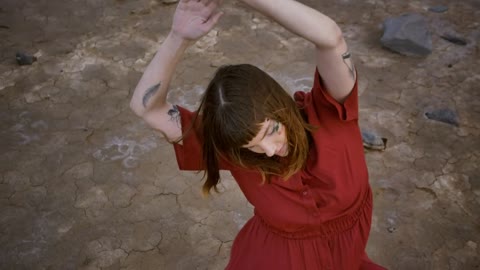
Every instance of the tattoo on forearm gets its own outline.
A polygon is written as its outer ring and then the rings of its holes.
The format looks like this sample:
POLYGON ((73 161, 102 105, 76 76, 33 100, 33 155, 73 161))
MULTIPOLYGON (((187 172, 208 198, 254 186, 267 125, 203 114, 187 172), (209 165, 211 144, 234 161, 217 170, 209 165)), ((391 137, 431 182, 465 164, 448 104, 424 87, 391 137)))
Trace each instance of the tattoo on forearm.
POLYGON ((142 102, 144 107, 147 107, 147 103, 148 103, 152 96, 154 96, 159 89, 161 84, 162 83, 157 83, 159 84, 154 85, 147 89, 143 97, 142 102))
POLYGON ((175 121, 180 128, 180 113, 178 108, 177 105, 173 105, 171 109, 167 112, 170 117, 170 121, 175 121))
POLYGON ((351 60, 351 55, 348 51, 343 54, 342 55, 343 62, 346 64, 349 69, 351 74, 352 78, 355 79, 355 68, 353 62, 351 60))

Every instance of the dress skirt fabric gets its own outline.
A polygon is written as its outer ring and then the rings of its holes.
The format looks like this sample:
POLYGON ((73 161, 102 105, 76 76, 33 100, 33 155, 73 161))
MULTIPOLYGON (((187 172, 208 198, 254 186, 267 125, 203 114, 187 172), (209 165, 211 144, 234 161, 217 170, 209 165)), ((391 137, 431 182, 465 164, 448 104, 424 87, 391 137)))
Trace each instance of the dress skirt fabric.
POLYGON ((368 270, 379 270, 384 268, 373 263, 364 252, 370 229, 371 222, 372 202, 371 193, 369 193, 360 209, 348 217, 352 219, 347 220, 343 217, 338 221, 334 220, 323 226, 319 226, 318 230, 313 230, 293 233, 281 232, 271 227, 257 215, 250 219, 239 233, 232 247, 230 262, 226 268, 227 270, 264 269, 287 270, 317 270, 324 269, 347 270, 361 269, 368 270))

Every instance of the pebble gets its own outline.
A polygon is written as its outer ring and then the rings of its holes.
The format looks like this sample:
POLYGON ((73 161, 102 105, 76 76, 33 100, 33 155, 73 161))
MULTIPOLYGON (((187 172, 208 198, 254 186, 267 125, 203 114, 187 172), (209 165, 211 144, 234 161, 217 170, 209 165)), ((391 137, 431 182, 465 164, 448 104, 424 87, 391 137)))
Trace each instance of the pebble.
POLYGON ((450 42, 457 45, 465 46, 467 43, 467 41, 465 39, 448 34, 446 34, 439 37, 450 42))
POLYGON ((177 0, 162 0, 162 3, 167 5, 176 3, 179 1, 177 0))
POLYGON ((439 13, 443 13, 447 11, 448 11, 448 7, 446 6, 433 6, 435 7, 431 7, 427 9, 431 12, 439 13))
POLYGON ((26 54, 22 52, 17 52, 16 55, 16 60, 19 65, 30 65, 34 62, 37 61, 37 58, 34 56, 26 54))
POLYGON ((436 109, 438 110, 433 110, 425 113, 425 115, 428 119, 437 121, 445 123, 456 126, 460 126, 459 125, 456 113, 449 109, 436 109))
POLYGON ((372 132, 368 131, 362 130, 361 135, 362 133, 362 138, 363 144, 366 149, 384 151, 386 148, 387 139, 383 138, 372 132))
POLYGON ((476 250, 477 248, 477 243, 476 243, 472 241, 468 241, 467 243, 467 247, 468 246, 471 248, 476 250))

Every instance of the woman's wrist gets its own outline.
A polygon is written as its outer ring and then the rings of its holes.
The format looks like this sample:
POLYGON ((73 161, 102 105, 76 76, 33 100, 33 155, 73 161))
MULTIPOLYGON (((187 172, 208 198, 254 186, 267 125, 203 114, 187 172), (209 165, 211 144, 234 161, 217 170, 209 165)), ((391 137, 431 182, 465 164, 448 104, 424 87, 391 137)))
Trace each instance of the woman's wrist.
POLYGON ((183 37, 179 35, 173 31, 170 31, 167 37, 167 39, 170 39, 173 43, 178 45, 181 46, 187 46, 187 47, 193 43, 195 43, 194 42, 183 37))
POLYGON ((182 37, 175 33, 176 32, 171 31, 166 38, 164 42, 164 43, 170 50, 175 51, 181 50, 182 51, 186 49, 195 42, 182 37))

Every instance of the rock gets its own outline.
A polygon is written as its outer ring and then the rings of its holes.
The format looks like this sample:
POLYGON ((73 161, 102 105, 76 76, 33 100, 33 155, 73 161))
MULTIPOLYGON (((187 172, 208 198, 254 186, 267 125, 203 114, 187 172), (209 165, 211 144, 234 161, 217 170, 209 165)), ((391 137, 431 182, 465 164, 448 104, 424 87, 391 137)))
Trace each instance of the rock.
POLYGON ((428 28, 427 23, 424 17, 418 14, 412 13, 414 14, 405 14, 399 17, 389 18, 384 21, 384 33, 381 39, 382 45, 398 53, 409 56, 426 56, 432 52, 432 43, 431 34, 428 28))
POLYGON ((438 110, 434 110, 426 112, 425 115, 428 119, 437 121, 445 123, 456 126, 459 126, 457 114, 451 110, 449 109, 436 109, 438 110))
POLYGON ((448 34, 446 34, 439 37, 450 42, 457 45, 465 46, 467 43, 467 41, 465 39, 448 34))
POLYGON ((386 148, 387 139, 383 138, 372 132, 362 130, 361 135, 362 133, 362 136, 363 144, 366 149, 384 151, 386 148))
POLYGON ((17 52, 16 55, 16 60, 19 66, 20 65, 30 65, 34 62, 37 61, 37 58, 34 56, 26 54, 21 52, 17 52))
POLYGON ((396 231, 396 228, 394 227, 389 227, 387 228, 388 232, 392 233, 396 231))
POLYGON ((177 3, 179 1, 177 0, 162 0, 161 2, 164 4, 168 5, 177 3))
POLYGON ((475 250, 477 249, 477 243, 476 243, 472 241, 468 241, 467 244, 467 246, 475 250))
POLYGON ((428 11, 438 13, 443 13, 447 11, 448 9, 448 7, 446 6, 436 6, 428 8, 428 11))

